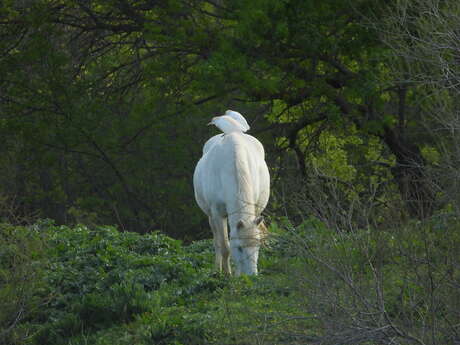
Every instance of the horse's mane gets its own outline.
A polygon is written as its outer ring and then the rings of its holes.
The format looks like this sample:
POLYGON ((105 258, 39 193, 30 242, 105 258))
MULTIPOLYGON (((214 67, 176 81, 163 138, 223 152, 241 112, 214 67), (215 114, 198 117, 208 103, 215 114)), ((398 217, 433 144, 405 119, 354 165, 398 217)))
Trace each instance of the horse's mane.
POLYGON ((253 189, 253 181, 251 179, 251 171, 249 163, 250 158, 249 155, 249 151, 247 147, 247 143, 243 140, 238 140, 241 138, 235 138, 233 141, 235 171, 235 175, 237 190, 237 197, 241 204, 242 211, 255 216, 255 203, 253 189))

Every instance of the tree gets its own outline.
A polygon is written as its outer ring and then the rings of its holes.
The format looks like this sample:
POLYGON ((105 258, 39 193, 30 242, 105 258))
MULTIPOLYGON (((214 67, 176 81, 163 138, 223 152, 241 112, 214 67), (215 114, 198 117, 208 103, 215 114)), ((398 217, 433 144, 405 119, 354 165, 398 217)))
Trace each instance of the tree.
MULTIPOLYGON (((369 18, 385 18, 385 7, 378 2, 367 0, 348 2, 339 1, 261 0, 253 1, 173 0, 157 2, 42 0, 20 4, 6 3, 2 9, 2 52, 1 105, 2 128, 12 147, 20 142, 4 165, 17 165, 9 172, 18 182, 9 190, 33 201, 28 203, 45 210, 44 214, 65 221, 71 207, 77 214, 82 210, 104 210, 104 220, 114 220, 126 228, 166 227, 170 233, 194 232, 203 222, 197 209, 189 208, 193 201, 190 185, 191 171, 201 152, 199 145, 209 133, 202 126, 211 115, 235 105, 244 113, 246 109, 252 121, 258 119, 255 131, 270 130, 276 138, 287 140, 286 150, 296 153, 300 173, 307 177, 310 156, 304 140, 312 130, 330 135, 345 131, 363 137, 363 145, 377 137, 385 146, 386 155, 394 155, 395 163, 391 169, 409 216, 422 218, 432 214, 435 194, 425 179, 428 163, 422 152, 428 138, 423 127, 418 124, 417 89, 408 84, 396 82, 388 66, 390 49, 382 43, 381 32, 370 25, 369 18), (187 215, 178 223, 177 212, 187 215), (25 170, 32 176, 31 180, 22 175, 25 170), (38 188, 40 193, 32 193, 30 187, 38 188), (257 114, 268 115, 261 121, 257 114)), ((348 154, 353 155, 353 145, 349 145, 348 154)))
MULTIPOLYGON (((115 28, 112 33, 104 28, 84 29, 62 22, 86 13, 84 3, 42 1, 19 5, 5 4, 2 31, 4 38, 1 86, 4 91, 1 96, 2 135, 7 144, 2 164, 9 173, 4 175, 4 193, 8 193, 21 203, 23 214, 32 209, 41 209, 41 217, 50 217, 66 223, 71 215, 78 221, 89 221, 97 209, 99 222, 116 222, 123 228, 145 231, 153 227, 166 227, 168 232, 177 235, 198 223, 198 211, 184 206, 190 204, 192 190, 188 183, 191 178, 193 164, 201 149, 189 145, 189 133, 198 132, 196 122, 205 122, 199 118, 188 121, 188 126, 174 127, 180 122, 178 117, 186 109, 193 114, 195 110, 177 101, 177 85, 155 77, 154 64, 150 70, 141 64, 145 55, 155 59, 155 55, 137 47, 138 33, 120 33, 115 28), (177 212, 185 216, 177 218, 177 212)), ((207 100, 197 99, 194 103, 199 104, 207 100)), ((103 5, 93 4, 103 10, 103 5)))
POLYGON ((458 117, 458 97, 460 74, 458 63, 459 40, 458 21, 460 17, 460 7, 457 1, 416 0, 418 1, 402 1, 391 9, 392 15, 387 17, 379 29, 382 34, 382 40, 391 50, 394 59, 389 65, 399 86, 410 90, 412 101, 418 113, 418 127, 425 127, 423 133, 426 137, 424 148, 432 163, 427 174, 433 190, 438 194, 438 203, 459 212, 458 185, 458 169, 459 153, 458 130, 459 126, 458 117))

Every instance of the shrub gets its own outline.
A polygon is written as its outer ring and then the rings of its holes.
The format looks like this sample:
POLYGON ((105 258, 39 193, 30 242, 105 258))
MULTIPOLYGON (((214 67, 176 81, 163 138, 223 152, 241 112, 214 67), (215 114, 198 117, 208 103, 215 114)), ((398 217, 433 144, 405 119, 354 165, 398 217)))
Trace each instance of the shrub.
POLYGON ((0 234, 0 260, 1 297, 0 304, 1 338, 5 344, 81 344, 91 343, 98 344, 150 344, 155 343, 174 344, 201 344, 206 338, 206 308, 197 312, 188 309, 194 304, 203 306, 201 295, 212 294, 227 283, 220 275, 211 275, 212 246, 210 241, 202 241, 185 248, 177 241, 157 232, 146 235, 118 231, 114 227, 55 226, 49 222, 42 222, 30 227, 16 227, 4 225, 0 234))
MULTIPOLYGON (((450 215, 442 215, 425 222, 414 222, 396 229, 378 230, 359 230, 343 233, 329 230, 315 221, 309 220, 295 230, 293 226, 276 244, 294 255, 298 264, 289 265, 292 289, 297 289, 304 298, 297 302, 304 305, 304 315, 313 315, 318 333, 315 341, 325 344, 453 344, 459 341, 460 275, 460 232, 460 219, 450 215)), ((302 334, 303 330, 297 330, 297 334, 302 334)))
POLYGON ((46 243, 39 232, 23 227, 16 227, 5 224, 0 224, 0 344, 20 344, 34 332, 32 328, 26 330, 22 326, 24 322, 36 316, 40 308, 45 306, 49 298, 44 291, 46 286, 44 276, 47 263, 45 255, 46 243))

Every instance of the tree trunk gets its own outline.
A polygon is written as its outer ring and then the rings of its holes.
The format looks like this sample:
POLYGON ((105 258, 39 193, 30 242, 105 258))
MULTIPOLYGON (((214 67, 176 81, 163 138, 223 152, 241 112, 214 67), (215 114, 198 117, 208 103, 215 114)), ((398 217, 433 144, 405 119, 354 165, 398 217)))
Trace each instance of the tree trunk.
POLYGON ((426 162, 417 146, 407 141, 405 137, 394 130, 387 127, 385 127, 383 139, 396 158, 396 166, 392 168, 392 172, 397 182, 401 196, 406 206, 407 211, 411 217, 422 219, 432 216, 435 197, 434 192, 430 185, 430 181, 426 174, 426 162))

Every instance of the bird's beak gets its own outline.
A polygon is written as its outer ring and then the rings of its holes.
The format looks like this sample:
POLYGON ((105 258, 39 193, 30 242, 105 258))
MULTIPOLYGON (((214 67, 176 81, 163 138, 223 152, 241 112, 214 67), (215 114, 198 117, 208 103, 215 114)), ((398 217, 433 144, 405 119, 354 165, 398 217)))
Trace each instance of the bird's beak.
POLYGON ((207 124, 208 126, 213 124, 214 123, 210 122, 207 124))

